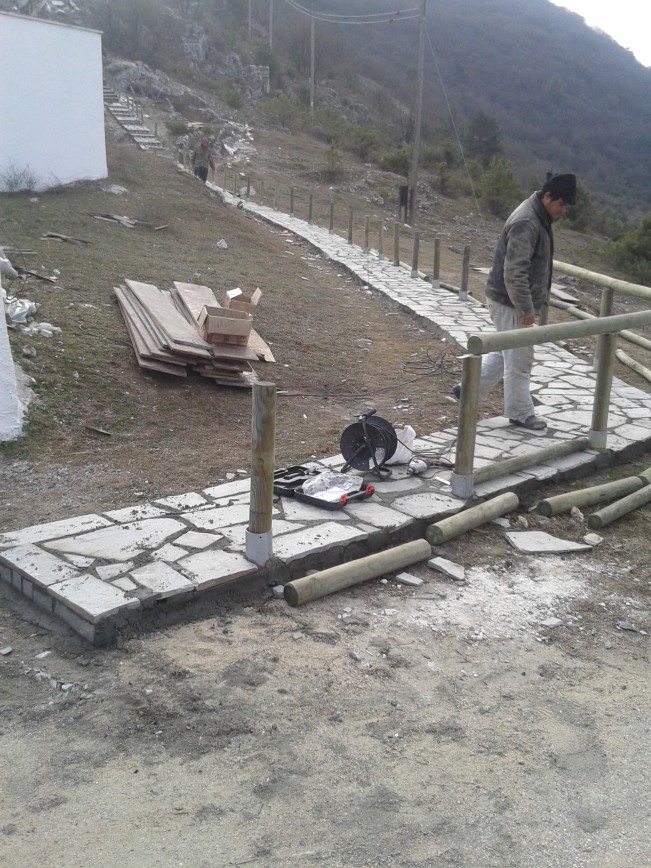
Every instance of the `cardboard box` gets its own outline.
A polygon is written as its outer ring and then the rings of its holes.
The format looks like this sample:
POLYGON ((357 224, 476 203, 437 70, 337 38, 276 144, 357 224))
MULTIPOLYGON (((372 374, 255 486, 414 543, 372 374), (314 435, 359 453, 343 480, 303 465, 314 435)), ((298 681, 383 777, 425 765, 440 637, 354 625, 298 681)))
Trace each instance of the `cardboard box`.
POLYGON ((198 320, 202 337, 210 343, 226 343, 242 345, 247 345, 252 326, 252 315, 244 311, 234 310, 211 306, 204 306, 198 320))
POLYGON ((244 311, 252 315, 256 312, 257 306, 262 294, 258 287, 252 294, 244 294, 241 289, 237 288, 226 292, 223 306, 227 309, 239 310, 244 311))

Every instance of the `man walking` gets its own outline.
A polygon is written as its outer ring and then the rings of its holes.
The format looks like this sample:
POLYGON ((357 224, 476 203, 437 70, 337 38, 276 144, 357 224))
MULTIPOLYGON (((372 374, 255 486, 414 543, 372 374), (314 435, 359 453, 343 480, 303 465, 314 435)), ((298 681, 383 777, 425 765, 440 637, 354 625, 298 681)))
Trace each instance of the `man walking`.
POLYGON ((214 161, 209 146, 208 139, 204 137, 201 141, 199 147, 194 149, 192 156, 192 164, 194 175, 201 179, 204 183, 207 181, 209 167, 214 171, 214 161))
MULTIPOLYGON (((553 246, 552 223, 565 214, 567 207, 576 204, 576 177, 572 173, 548 177, 542 188, 519 205, 507 219, 497 244, 485 291, 489 313, 497 331, 516 329, 533 325, 548 297, 552 279, 553 246)), ((535 414, 530 392, 530 377, 534 359, 534 346, 526 346, 483 355, 478 399, 483 399, 500 380, 504 380, 504 414, 513 425, 532 430, 543 430, 547 423, 535 414)), ((460 385, 453 388, 455 396, 460 398, 460 385)))

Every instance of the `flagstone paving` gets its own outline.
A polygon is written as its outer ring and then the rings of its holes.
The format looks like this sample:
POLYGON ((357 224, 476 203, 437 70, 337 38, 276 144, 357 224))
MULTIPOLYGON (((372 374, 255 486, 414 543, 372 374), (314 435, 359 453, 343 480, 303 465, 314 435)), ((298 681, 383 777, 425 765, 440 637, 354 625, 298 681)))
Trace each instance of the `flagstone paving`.
MULTIPOLYGON (((375 489, 373 496, 333 512, 288 498, 281 498, 273 505, 273 560, 261 569, 245 557, 251 479, 243 478, 195 492, 188 492, 99 514, 68 518, 0 535, 0 578, 41 608, 62 619, 79 634, 97 645, 113 643, 120 631, 145 629, 191 606, 193 614, 216 603, 215 591, 276 584, 305 574, 308 569, 325 567, 421 536, 427 524, 466 508, 467 501, 451 496, 450 471, 442 469, 431 478, 409 476, 404 466, 395 466, 389 479, 369 477, 375 489)), ((373 289, 383 293, 417 316, 433 323, 464 350, 469 335, 493 329, 486 310, 477 300, 460 301, 457 294, 429 282, 316 226, 250 201, 243 201, 245 211, 296 234, 373 289)), ((591 366, 554 344, 537 347, 531 385, 539 413, 548 423, 547 431, 531 432, 513 428, 503 416, 479 422, 477 430, 476 468, 561 441, 589 435, 595 379, 591 366)), ((610 453, 634 454, 651 444, 651 401, 646 391, 613 380, 606 451, 582 451, 475 486, 475 496, 483 498, 508 490, 518 491, 547 480, 587 474, 610 453)), ((454 461, 456 426, 419 436, 415 446, 454 461)), ((342 467, 342 456, 330 456, 322 460, 323 468, 342 467)), ((240 199, 210 184, 228 204, 237 205, 240 199)))

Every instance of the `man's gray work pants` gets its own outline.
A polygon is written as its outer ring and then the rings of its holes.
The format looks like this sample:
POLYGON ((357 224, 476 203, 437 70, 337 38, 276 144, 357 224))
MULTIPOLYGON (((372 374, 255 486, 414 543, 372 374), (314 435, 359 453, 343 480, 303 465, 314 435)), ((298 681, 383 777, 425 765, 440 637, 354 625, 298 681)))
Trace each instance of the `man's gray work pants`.
MULTIPOLYGON (((524 422, 529 416, 534 415, 534 407, 530 393, 530 376, 534 358, 534 346, 527 346, 487 354, 483 356, 479 389, 479 401, 483 400, 489 392, 500 380, 504 379, 504 415, 508 418, 524 422)), ((498 332, 521 328, 515 309, 498 303, 491 299, 486 299, 489 313, 498 332)))

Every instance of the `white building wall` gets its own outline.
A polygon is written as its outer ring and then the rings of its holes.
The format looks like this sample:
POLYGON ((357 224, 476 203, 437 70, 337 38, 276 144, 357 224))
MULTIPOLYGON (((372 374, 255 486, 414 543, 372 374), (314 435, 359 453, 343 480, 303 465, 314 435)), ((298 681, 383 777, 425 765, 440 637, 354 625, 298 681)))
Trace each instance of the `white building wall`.
POLYGON ((9 177, 24 170, 36 179, 35 190, 43 190, 62 183, 107 177, 104 122, 101 36, 99 32, 43 20, 0 13, 0 190, 10 190, 9 177))
POLYGON ((24 410, 23 406, 19 398, 15 370, 8 336, 2 287, 0 281, 0 442, 7 441, 15 439, 21 435, 24 410))

